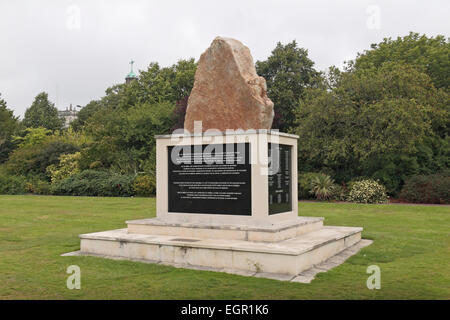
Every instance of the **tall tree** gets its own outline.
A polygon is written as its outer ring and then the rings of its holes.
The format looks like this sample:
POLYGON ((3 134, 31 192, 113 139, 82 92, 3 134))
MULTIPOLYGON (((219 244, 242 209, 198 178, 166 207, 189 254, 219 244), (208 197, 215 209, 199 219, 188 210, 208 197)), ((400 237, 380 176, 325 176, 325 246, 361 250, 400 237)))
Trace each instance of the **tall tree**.
POLYGON ((102 105, 100 101, 96 100, 92 100, 77 113, 77 118, 70 124, 72 128, 76 131, 80 131, 88 120, 90 118, 97 112, 102 109, 102 105))
POLYGON ((194 82, 194 77, 197 66, 193 58, 186 60, 180 60, 175 64, 169 67, 165 67, 161 68, 158 63, 151 63, 146 71, 142 71, 139 76, 137 83, 137 95, 139 103, 148 103, 152 104, 164 101, 175 103, 185 97, 189 96, 194 82))
POLYGON ((441 35, 434 37, 430 37, 411 32, 409 35, 392 40, 391 38, 386 38, 380 43, 371 45, 371 49, 359 54, 355 61, 350 62, 349 67, 353 70, 367 70, 373 68, 380 68, 384 63, 395 62, 406 63, 415 67, 420 71, 429 75, 435 87, 440 88, 450 89, 450 81, 449 77, 450 71, 450 41, 441 35))
POLYGON ((50 130, 60 130, 63 124, 63 120, 58 116, 58 111, 52 102, 49 101, 47 92, 40 92, 36 97, 30 108, 26 110, 24 119, 23 124, 27 127, 37 128, 38 127, 42 127, 46 128, 50 130))
POLYGON ((257 61, 256 64, 257 73, 266 79, 269 98, 274 102, 275 114, 274 122, 272 127, 288 133, 293 128, 295 120, 295 111, 303 94, 305 89, 314 85, 319 74, 314 68, 314 62, 308 58, 308 50, 298 47, 296 40, 284 45, 279 42, 266 61, 257 61))
POLYGON ((154 135, 169 133, 174 124, 174 118, 173 114, 174 106, 171 102, 161 102, 153 105, 147 104, 139 104, 130 108, 127 110, 119 109, 112 112, 97 112, 90 118, 85 127, 85 131, 92 140, 88 147, 82 151, 82 156, 80 162, 81 169, 94 168, 110 168, 114 171, 125 173, 133 173, 144 170, 146 163, 150 158, 154 162, 155 142, 154 135))
POLYGON ((108 168, 122 172, 133 172, 154 166, 154 140, 153 135, 158 134, 170 133, 174 129, 183 126, 187 100, 194 83, 194 77, 197 65, 193 59, 181 60, 171 66, 162 68, 156 63, 151 63, 147 70, 140 72, 137 80, 127 84, 116 85, 106 90, 106 95, 98 101, 93 101, 80 111, 81 117, 79 122, 74 122, 77 130, 81 124, 91 140, 88 147, 82 152, 81 163, 81 168, 108 168))
POLYGON ((449 95, 443 90, 436 89, 428 75, 407 64, 397 63, 387 63, 378 69, 370 69, 359 72, 334 73, 332 77, 335 85, 331 90, 326 86, 320 89, 309 89, 297 111, 297 127, 295 132, 303 138, 299 146, 299 160, 303 169, 314 171, 329 169, 337 181, 348 181, 354 177, 362 175, 381 180, 392 194, 398 191, 405 178, 413 174, 441 170, 449 165, 449 148, 448 140, 450 124, 449 95))
POLYGON ((12 136, 16 133, 19 127, 19 123, 18 118, 13 115, 13 111, 7 108, 7 104, 5 100, 1 98, 1 93, 0 95, 0 163, 4 162, 8 157, 9 153, 14 149, 14 144, 12 140, 12 136))

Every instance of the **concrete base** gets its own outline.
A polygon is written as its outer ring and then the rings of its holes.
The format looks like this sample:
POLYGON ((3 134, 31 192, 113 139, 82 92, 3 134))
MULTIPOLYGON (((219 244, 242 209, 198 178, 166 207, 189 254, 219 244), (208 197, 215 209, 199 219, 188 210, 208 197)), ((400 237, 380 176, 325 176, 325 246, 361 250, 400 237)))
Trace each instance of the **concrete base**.
POLYGON ((128 233, 154 235, 170 235, 180 237, 190 237, 206 239, 240 240, 247 241, 276 242, 302 235, 323 228, 323 217, 299 217, 297 218, 284 221, 274 222, 270 224, 263 224, 255 225, 207 223, 195 223, 168 221, 157 218, 127 221, 128 229, 128 233))
POLYGON ((81 235, 81 247, 80 254, 142 261, 172 265, 179 267, 216 271, 286 280, 293 280, 304 272, 351 247, 360 242, 362 229, 357 227, 340 227, 322 226, 323 218, 312 218, 301 217, 292 221, 266 227, 197 225, 172 225, 156 219, 147 219, 128 222, 128 228, 81 235))

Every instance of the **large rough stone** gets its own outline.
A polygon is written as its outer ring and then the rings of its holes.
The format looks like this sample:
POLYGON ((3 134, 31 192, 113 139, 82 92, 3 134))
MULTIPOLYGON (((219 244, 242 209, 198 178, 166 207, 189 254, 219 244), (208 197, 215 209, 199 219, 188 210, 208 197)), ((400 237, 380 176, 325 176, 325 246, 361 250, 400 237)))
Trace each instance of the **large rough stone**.
POLYGON ((194 132, 194 121, 202 121, 202 130, 215 129, 222 131, 229 129, 271 129, 273 117, 273 102, 268 98, 265 78, 257 75, 253 60, 249 49, 239 41, 229 38, 217 37, 206 51, 201 55, 195 77, 194 87, 189 98, 184 125, 185 129, 192 133, 194 132))

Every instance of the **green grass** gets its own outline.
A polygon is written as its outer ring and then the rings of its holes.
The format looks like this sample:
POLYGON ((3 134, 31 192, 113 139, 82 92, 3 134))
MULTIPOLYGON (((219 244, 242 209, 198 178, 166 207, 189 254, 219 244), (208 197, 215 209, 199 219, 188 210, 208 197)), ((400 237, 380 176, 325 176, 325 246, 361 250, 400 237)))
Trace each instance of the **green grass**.
POLYGON ((155 216, 155 199, 135 198, 48 197, 40 196, 0 196, 0 299, 450 299, 450 206, 370 205, 317 203, 299 203, 300 215, 326 217, 325 224, 331 225, 364 227, 363 238, 373 239, 374 243, 339 266, 325 273, 320 273, 311 284, 292 283, 211 272, 180 269, 160 265, 111 260, 93 257, 61 257, 60 254, 80 249, 78 234, 125 227, 125 220, 155 216), (381 268, 381 290, 368 290, 366 286, 366 268, 374 263, 381 268), (81 269, 81 290, 67 290, 66 285, 66 268, 70 265, 78 265, 81 269))

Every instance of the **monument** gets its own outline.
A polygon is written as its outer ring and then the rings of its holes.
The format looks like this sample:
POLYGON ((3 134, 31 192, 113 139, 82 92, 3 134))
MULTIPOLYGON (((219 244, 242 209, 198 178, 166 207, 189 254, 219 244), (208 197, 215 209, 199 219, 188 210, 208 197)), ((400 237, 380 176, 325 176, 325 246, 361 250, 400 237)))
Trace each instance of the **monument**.
POLYGON ((202 269, 296 281, 302 281, 305 271, 360 243, 362 228, 324 226, 322 217, 299 217, 297 194, 297 136, 270 130, 273 117, 273 104, 267 95, 265 79, 257 75, 249 49, 237 40, 217 37, 200 58, 193 89, 188 102, 184 131, 156 137, 157 169, 157 181, 156 218, 127 221, 127 228, 81 235, 81 249, 78 254, 128 259, 173 265, 178 267, 202 269))

